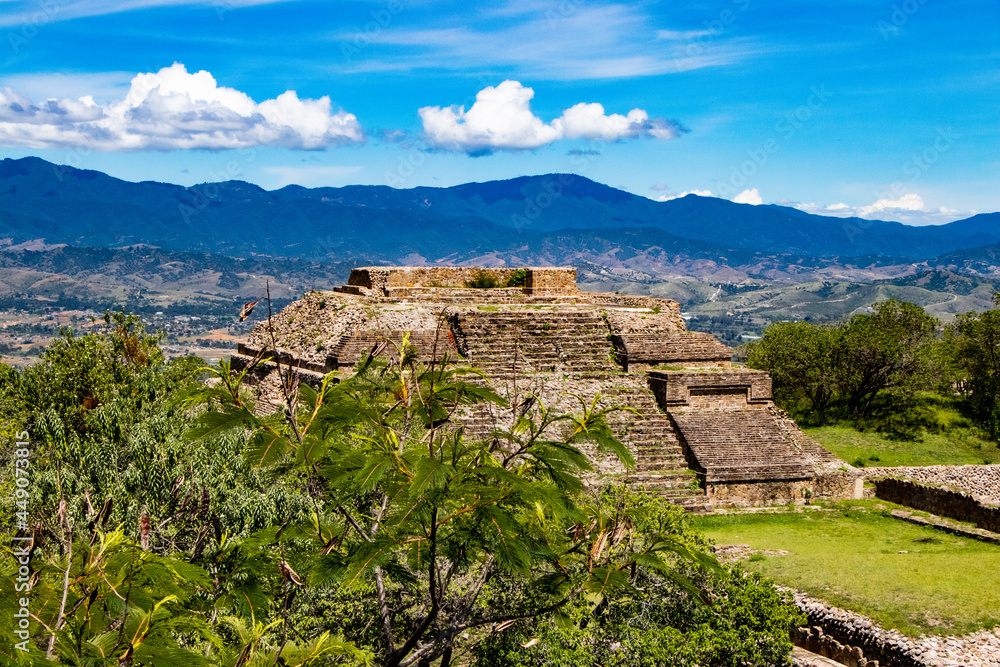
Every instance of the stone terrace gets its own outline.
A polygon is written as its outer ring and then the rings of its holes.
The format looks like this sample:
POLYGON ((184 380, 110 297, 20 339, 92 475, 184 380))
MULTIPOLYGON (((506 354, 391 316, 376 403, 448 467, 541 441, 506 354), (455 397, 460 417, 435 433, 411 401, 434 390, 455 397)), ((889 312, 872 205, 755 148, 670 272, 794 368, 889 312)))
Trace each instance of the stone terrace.
MULTIPOLYGON (((724 504, 751 504, 762 499, 798 500, 802 489, 770 486, 767 495, 744 491, 758 483, 795 481, 840 496, 854 492, 844 484, 812 484, 824 472, 816 466, 821 448, 807 438, 773 411, 767 374, 732 369, 729 349, 707 334, 686 331, 677 302, 664 299, 578 292, 573 269, 554 268, 455 269, 444 267, 370 267, 353 270, 349 284, 333 292, 312 292, 271 319, 272 333, 260 323, 233 357, 234 368, 246 367, 265 350, 277 347, 283 363, 313 385, 326 373, 348 373, 380 340, 390 341, 385 353, 393 356, 406 331, 421 360, 448 357, 484 370, 487 382, 515 403, 532 394, 551 409, 567 412, 580 410, 578 396, 589 403, 599 393, 604 405, 630 408, 611 413, 614 428, 636 457, 637 469, 628 472, 615 460, 592 453, 598 474, 591 483, 612 475, 698 512, 710 509, 713 495, 724 504), (665 372, 676 380, 657 384, 663 372, 645 370, 656 363, 687 369, 665 372), (486 272, 500 286, 480 290, 467 286, 486 272), (524 286, 503 287, 515 274, 524 278, 524 286)), ((484 437, 513 418, 509 411, 496 413, 480 406, 460 415, 469 437, 484 437)), ((265 362, 253 370, 264 408, 276 402, 276 368, 265 362)))

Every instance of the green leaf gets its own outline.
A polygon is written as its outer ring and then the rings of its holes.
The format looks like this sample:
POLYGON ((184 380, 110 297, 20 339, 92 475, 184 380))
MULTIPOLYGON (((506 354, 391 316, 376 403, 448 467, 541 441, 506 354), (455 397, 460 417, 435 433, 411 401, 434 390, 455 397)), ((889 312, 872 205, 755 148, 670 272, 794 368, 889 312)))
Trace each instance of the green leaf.
POLYGON ((195 422, 195 426, 188 430, 186 437, 192 439, 200 439, 219 434, 237 428, 255 428, 259 423, 257 418, 250 412, 244 408, 233 407, 225 412, 208 411, 199 416, 195 422))
POLYGON ((415 474, 408 492, 411 499, 423 495, 432 490, 443 487, 456 471, 455 467, 430 457, 424 457, 417 462, 415 474))
POLYGON ((356 582, 359 578, 374 570, 375 567, 385 564, 389 561, 397 545, 396 541, 387 536, 380 536, 372 542, 361 542, 345 564, 343 579, 346 586, 356 582))
POLYGON ((530 551, 526 542, 523 528, 510 514, 499 507, 494 506, 478 507, 475 513, 481 523, 480 528, 498 564, 509 571, 529 571, 531 566, 530 551))
POLYGON ((276 433, 264 431, 258 431, 247 447, 246 454, 247 458, 256 465, 266 466, 278 462, 290 448, 291 444, 287 438, 276 433))
POLYGON ((592 593, 606 595, 631 589, 630 576, 628 571, 607 567, 594 567, 584 586, 584 590, 592 593))

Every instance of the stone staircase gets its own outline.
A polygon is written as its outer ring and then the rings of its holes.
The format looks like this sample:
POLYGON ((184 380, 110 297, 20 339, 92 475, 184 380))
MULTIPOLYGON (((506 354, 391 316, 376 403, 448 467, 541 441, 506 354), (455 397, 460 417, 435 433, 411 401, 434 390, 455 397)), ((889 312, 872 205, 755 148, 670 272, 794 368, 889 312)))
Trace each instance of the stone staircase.
POLYGON ((671 416, 695 460, 696 467, 706 475, 707 482, 733 482, 763 480, 784 480, 807 479, 813 474, 807 462, 788 440, 774 416, 764 409, 725 410, 672 410, 671 416))
POLYGON ((649 493, 664 497, 692 512, 708 512, 712 510, 704 490, 700 485, 696 473, 689 468, 676 428, 668 416, 660 410, 651 391, 643 386, 607 387, 603 393, 611 403, 630 406, 636 412, 622 411, 611 413, 609 419, 619 432, 621 440, 631 445, 635 452, 636 470, 626 477, 627 482, 640 488, 649 493))
MULTIPOLYGON (((493 385, 514 380, 514 366, 522 379, 534 373, 562 373, 567 385, 587 387, 586 395, 603 394, 608 405, 626 405, 635 411, 614 411, 609 418, 618 435, 636 454, 636 469, 624 479, 646 492, 664 497, 692 512, 710 511, 708 500, 694 472, 689 469, 674 424, 659 408, 652 393, 640 379, 624 375, 612 359, 606 324, 592 309, 575 310, 564 308, 559 311, 503 311, 466 314, 459 324, 467 349, 467 360, 485 373, 493 385)), ((462 419, 467 435, 484 438, 494 427, 494 418, 483 411, 474 411, 462 419)), ((542 397, 551 404, 552 397, 542 397)))
MULTIPOLYGON (((329 351, 329 358, 340 370, 351 369, 360 360, 366 359, 371 350, 382 341, 388 341, 392 343, 385 348, 383 354, 391 358, 396 358, 396 348, 401 345, 404 334, 403 330, 381 331, 368 330, 355 332, 344 337, 329 351)), ((409 341, 422 361, 429 362, 435 357, 439 359, 447 352, 452 359, 456 356, 454 343, 446 330, 427 329, 410 331, 409 341)))
POLYGON ((460 325, 468 346, 467 356, 468 361, 492 377, 508 377, 514 374, 515 364, 519 373, 562 371, 580 376, 595 376, 616 372, 616 368, 611 360, 611 346, 607 336, 607 328, 602 319, 591 310, 566 310, 557 312, 535 311, 505 311, 473 313, 463 317, 460 325))

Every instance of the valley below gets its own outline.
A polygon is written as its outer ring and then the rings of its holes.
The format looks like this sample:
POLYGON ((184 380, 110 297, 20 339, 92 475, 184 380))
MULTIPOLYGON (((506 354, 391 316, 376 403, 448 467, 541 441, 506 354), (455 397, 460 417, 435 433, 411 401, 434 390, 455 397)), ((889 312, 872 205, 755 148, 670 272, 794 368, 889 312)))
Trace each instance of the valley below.
POLYGON ((915 303, 946 324, 962 313, 989 309, 1000 280, 1000 214, 982 214, 945 225, 913 228, 897 223, 811 215, 790 207, 740 204, 695 194, 661 203, 570 174, 552 174, 442 188, 393 189, 381 186, 264 189, 237 181, 188 187, 152 182, 133 183, 32 158, 0 161, 0 354, 12 359, 31 359, 62 326, 84 331, 93 317, 120 308, 140 315, 151 329, 162 328, 174 353, 210 354, 244 334, 266 311, 261 307, 243 324, 237 316, 243 303, 268 296, 277 309, 310 290, 323 290, 345 283, 351 267, 371 265, 508 266, 574 266, 581 290, 664 297, 679 301, 690 329, 712 333, 732 347, 755 338, 777 320, 840 321, 889 298, 915 303))

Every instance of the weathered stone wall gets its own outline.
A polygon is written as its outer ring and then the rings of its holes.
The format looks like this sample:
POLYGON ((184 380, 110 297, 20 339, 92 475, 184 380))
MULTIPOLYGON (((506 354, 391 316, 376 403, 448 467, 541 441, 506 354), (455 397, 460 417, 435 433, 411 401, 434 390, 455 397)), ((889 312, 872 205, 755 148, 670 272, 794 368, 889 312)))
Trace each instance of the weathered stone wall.
POLYGON ((989 504, 1000 503, 1000 465, 994 464, 952 466, 945 465, 916 467, 882 467, 864 468, 863 473, 867 479, 876 479, 887 477, 893 477, 926 484, 943 485, 953 490, 966 491, 982 502, 989 504))
POLYGON ((750 483, 710 483, 706 485, 706 491, 713 505, 718 508, 730 508, 764 506, 784 504, 806 504, 812 499, 846 500, 860 498, 861 487, 855 474, 848 471, 828 471, 808 480, 757 481, 750 483))
POLYGON ((727 408, 745 408, 755 406, 766 407, 770 401, 772 384, 770 376, 764 371, 739 370, 721 371, 649 371, 648 376, 649 384, 662 408, 686 406, 697 407, 701 406, 727 408))
POLYGON ((793 600, 795 605, 807 615, 809 626, 813 628, 813 634, 821 633, 847 647, 857 647, 868 662, 877 660, 882 667, 920 667, 925 666, 950 667, 961 665, 968 667, 992 667, 1000 663, 1000 628, 993 631, 984 630, 961 637, 922 636, 918 638, 910 638, 895 630, 884 630, 868 618, 857 613, 835 607, 796 591, 793 600))
POLYGON ((985 506, 967 494, 926 486, 908 481, 889 478, 876 480, 876 497, 887 501, 961 521, 974 523, 977 527, 994 532, 1000 532, 1000 508, 985 506))
MULTIPOLYGON (((515 272, 522 269, 518 267, 481 268, 476 267, 363 267, 353 269, 347 285, 370 290, 374 294, 382 294, 393 288, 464 287, 482 273, 493 277, 500 286, 505 285, 515 272)), ((567 294, 576 293, 576 270, 570 267, 540 268, 524 268, 527 274, 525 288, 533 294, 567 294)))
POLYGON ((571 294, 577 292, 576 281, 576 270, 572 268, 561 267, 557 268, 528 268, 525 286, 534 294, 540 295, 547 294, 571 294))

